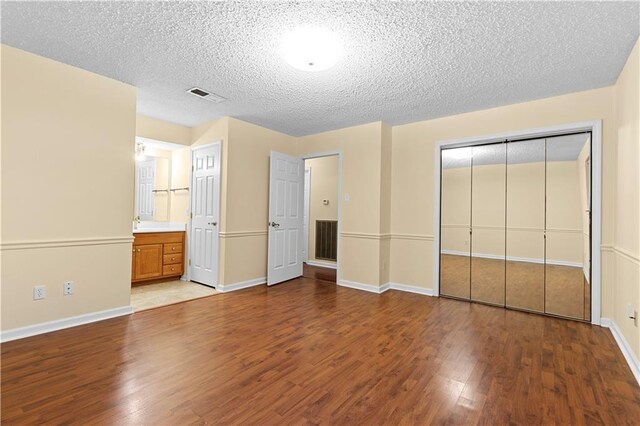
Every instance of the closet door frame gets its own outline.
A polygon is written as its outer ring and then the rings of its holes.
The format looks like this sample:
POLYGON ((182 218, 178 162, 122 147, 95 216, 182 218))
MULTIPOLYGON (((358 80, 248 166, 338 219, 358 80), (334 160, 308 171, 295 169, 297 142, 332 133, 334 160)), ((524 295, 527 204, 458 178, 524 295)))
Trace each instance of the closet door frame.
POLYGON ((507 140, 542 138, 570 133, 591 132, 591 255, 591 324, 601 325, 601 245, 602 189, 602 120, 594 120, 540 128, 529 129, 475 137, 440 141, 435 144, 434 167, 434 241, 433 296, 440 296, 440 252, 441 248, 440 233, 441 170, 441 158, 442 150, 448 148, 473 146, 499 142, 507 140))

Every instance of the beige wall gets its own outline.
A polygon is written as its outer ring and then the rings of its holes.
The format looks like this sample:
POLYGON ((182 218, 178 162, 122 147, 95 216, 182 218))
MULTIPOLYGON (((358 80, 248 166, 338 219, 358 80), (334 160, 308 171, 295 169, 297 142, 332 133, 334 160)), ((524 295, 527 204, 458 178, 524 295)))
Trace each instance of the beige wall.
POLYGON ((136 136, 165 142, 169 142, 182 145, 190 145, 191 141, 191 128, 138 114, 136 117, 136 136))
MULTIPOLYGON (((316 239, 315 226, 316 220, 338 220, 338 185, 338 168, 339 160, 337 156, 310 159, 305 161, 305 167, 310 169, 309 214, 309 225, 308 258, 311 260, 317 260, 315 254, 315 245, 316 239), (326 205, 322 203, 325 198, 329 203, 326 205)), ((321 260, 324 262, 332 262, 327 260, 321 260)))
POLYGON ((131 213, 133 209, 133 191, 136 91, 134 87, 67 65, 2 45, 2 248, 2 331, 49 321, 129 305, 131 254, 131 213), (46 285, 45 300, 32 301, 32 290, 34 285, 46 285), (64 280, 75 280, 75 294, 64 297, 62 293, 64 280))
MULTIPOLYGON (((381 275, 381 258, 385 257, 386 236, 382 233, 386 211, 381 206, 382 196, 389 197, 382 182, 383 123, 377 122, 303 137, 297 139, 297 155, 306 155, 331 151, 341 151, 343 156, 342 162, 343 172, 342 178, 341 227, 340 279, 375 286, 387 283, 381 275), (348 195, 349 201, 344 200, 348 195)), ((390 144, 387 136, 385 143, 386 150, 390 144)))
POLYGON ((612 311, 605 315, 613 318, 619 327, 635 353, 636 359, 640 358, 640 340, 639 321, 628 318, 625 311, 627 303, 631 305, 636 312, 636 319, 640 310, 640 50, 637 42, 615 86, 615 106, 617 129, 617 150, 616 165, 617 175, 615 187, 608 187, 615 195, 615 236, 611 253, 615 258, 615 270, 613 274, 614 279, 608 283, 613 289, 612 311))

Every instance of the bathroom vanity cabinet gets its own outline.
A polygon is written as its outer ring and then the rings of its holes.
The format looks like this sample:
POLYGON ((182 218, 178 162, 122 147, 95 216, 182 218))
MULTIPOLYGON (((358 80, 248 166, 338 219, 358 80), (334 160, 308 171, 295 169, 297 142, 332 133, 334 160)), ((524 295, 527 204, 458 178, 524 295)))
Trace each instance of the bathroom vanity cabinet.
POLYGON ((132 253, 132 278, 132 284, 146 283, 150 281, 174 277, 178 278, 184 273, 184 259, 185 231, 181 232, 156 232, 134 233, 134 239, 132 253))

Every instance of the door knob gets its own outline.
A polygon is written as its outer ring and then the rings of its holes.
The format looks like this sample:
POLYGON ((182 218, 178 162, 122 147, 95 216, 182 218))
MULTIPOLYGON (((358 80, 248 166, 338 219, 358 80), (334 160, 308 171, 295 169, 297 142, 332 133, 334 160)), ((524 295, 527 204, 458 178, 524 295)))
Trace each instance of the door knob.
POLYGON ((215 221, 213 222, 208 222, 208 225, 217 226, 217 222, 215 221))
POLYGON ((279 224, 275 222, 271 222, 270 225, 271 226, 275 228, 279 228, 280 224, 279 224))

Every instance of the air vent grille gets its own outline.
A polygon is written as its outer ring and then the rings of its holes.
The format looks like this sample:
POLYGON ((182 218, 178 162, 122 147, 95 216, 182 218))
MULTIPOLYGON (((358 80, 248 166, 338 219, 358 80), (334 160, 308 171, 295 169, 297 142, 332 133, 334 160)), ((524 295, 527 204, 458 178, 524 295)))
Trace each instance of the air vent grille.
POLYGON ((207 100, 214 103, 218 103, 222 102, 226 100, 226 98, 212 93, 197 87, 193 87, 187 91, 189 93, 199 98, 207 100))

